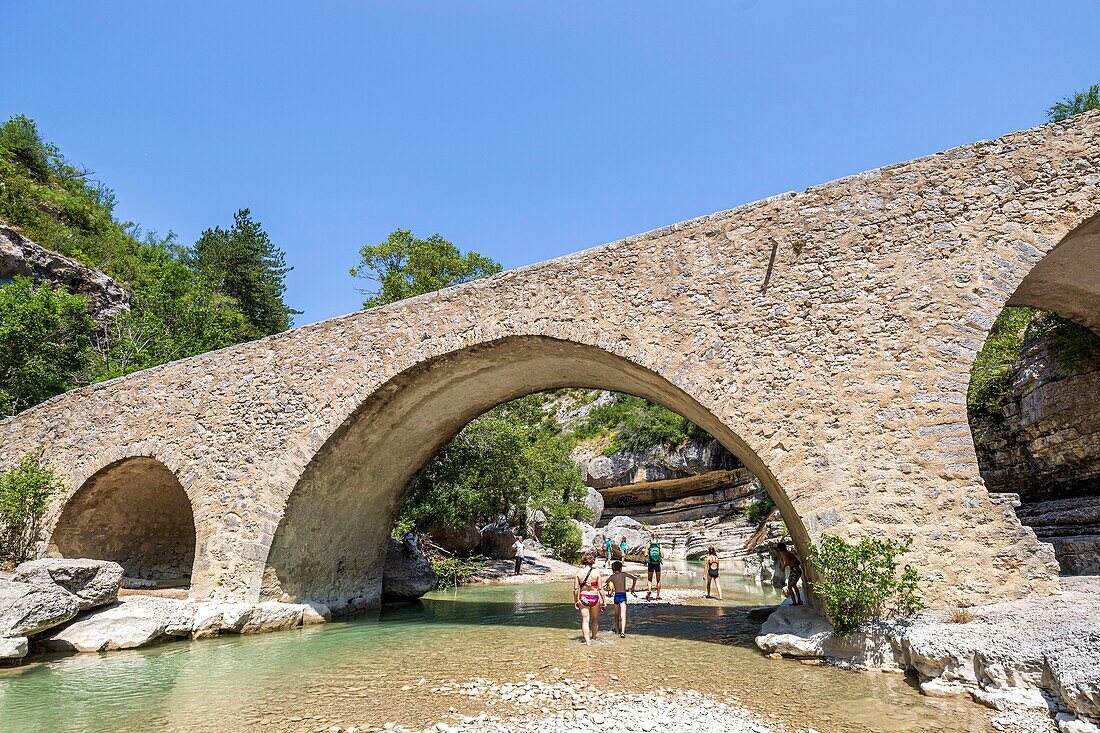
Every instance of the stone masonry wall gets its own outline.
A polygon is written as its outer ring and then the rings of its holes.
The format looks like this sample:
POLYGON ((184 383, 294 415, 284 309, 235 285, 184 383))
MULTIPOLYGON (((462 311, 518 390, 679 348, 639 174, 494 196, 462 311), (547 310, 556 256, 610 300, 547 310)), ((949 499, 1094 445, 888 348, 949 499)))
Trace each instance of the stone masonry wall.
MULTIPOLYGON (((128 456, 153 456, 175 473, 193 505, 197 536, 193 596, 256 600, 266 573, 284 591, 350 603, 356 585, 380 582, 380 540, 369 549, 365 542, 388 531, 409 474, 431 443, 445 440, 489 401, 513 398, 525 390, 580 386, 628 391, 664 403, 721 440, 772 492, 801 551, 824 533, 913 537, 910 561, 923 573, 925 596, 936 606, 1053 591, 1054 556, 1006 507, 992 501, 980 478, 966 415, 965 394, 971 362, 993 318, 1043 256, 1100 210, 1100 114, 1093 113, 755 203, 404 302, 346 316, 71 392, 0 423, 0 466, 42 447, 75 491, 99 469, 128 456)), ((359 604, 377 599, 378 588, 359 590, 359 604)), ((68 496, 61 496, 51 516, 54 522, 68 496)))

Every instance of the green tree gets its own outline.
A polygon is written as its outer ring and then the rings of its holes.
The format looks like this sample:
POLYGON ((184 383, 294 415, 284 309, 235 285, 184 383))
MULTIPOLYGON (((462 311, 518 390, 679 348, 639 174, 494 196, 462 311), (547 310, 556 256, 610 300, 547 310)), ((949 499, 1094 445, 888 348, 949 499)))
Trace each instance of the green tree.
POLYGON ((0 414, 10 415, 62 392, 85 379, 88 362, 90 341, 93 324, 86 314, 86 299, 46 285, 35 286, 30 279, 18 277, 11 282, 0 287, 0 414))
POLYGON ((241 209, 234 214, 234 225, 227 230, 217 226, 203 232, 187 256, 190 264, 214 285, 219 292, 236 300, 242 310, 260 333, 267 335, 287 330, 292 325, 293 315, 301 313, 288 307, 282 298, 285 291, 285 276, 292 268, 286 265, 284 252, 273 243, 260 224, 252 219, 249 209, 241 209))
POLYGON ((838 537, 826 535, 822 537, 820 545, 811 551, 810 564, 817 576, 813 583, 813 591, 824 603, 826 613, 839 636, 849 634, 864 624, 897 615, 910 615, 924 608, 918 594, 919 574, 908 565, 899 571, 899 557, 911 548, 911 540, 899 541, 865 538, 854 544, 838 537))
POLYGON ((472 250, 464 254, 454 245, 436 233, 424 240, 414 237, 410 230, 396 230, 383 242, 376 245, 365 245, 359 250, 361 262, 349 271, 353 276, 373 282, 375 286, 359 290, 369 296, 364 302, 364 308, 372 308, 470 281, 500 272, 501 264, 472 250))
POLYGON ((1100 84, 1090 86, 1085 92, 1079 92, 1052 105, 1048 110, 1048 118, 1052 121, 1062 121, 1072 116, 1092 110, 1100 109, 1100 84))
POLYGON ((66 487, 40 455, 27 455, 10 470, 0 474, 0 558, 6 563, 16 564, 31 559, 35 545, 40 539, 42 520, 51 496, 63 492, 66 487))

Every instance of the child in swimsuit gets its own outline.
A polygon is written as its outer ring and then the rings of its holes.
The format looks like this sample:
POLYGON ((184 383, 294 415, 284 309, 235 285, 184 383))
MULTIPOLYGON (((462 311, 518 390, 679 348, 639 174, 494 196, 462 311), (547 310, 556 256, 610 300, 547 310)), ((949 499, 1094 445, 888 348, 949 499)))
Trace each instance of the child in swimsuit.
POLYGON ((578 572, 574 579, 574 586, 573 591, 575 607, 580 611, 582 636, 586 645, 590 645, 591 639, 595 639, 598 632, 599 612, 606 607, 606 600, 600 578, 599 572, 595 570, 595 554, 587 551, 582 558, 582 566, 585 572, 578 572))
POLYGON ((623 571, 623 563, 615 560, 612 564, 613 573, 605 582, 606 589, 614 591, 614 603, 616 607, 616 630, 623 639, 626 635, 627 611, 627 602, 626 581, 628 577, 632 582, 630 593, 635 594, 638 576, 623 571))

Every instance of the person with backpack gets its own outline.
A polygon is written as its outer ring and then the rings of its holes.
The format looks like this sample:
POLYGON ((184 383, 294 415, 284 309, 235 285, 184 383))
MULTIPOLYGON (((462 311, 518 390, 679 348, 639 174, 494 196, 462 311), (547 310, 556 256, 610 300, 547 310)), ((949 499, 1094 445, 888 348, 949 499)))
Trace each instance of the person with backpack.
POLYGON ((661 566, 663 558, 663 552, 659 540, 656 535, 651 535, 647 555, 647 590, 646 601, 651 600, 652 585, 655 575, 656 579, 656 595, 655 600, 661 600, 661 566))
POLYGON ((611 537, 606 537, 604 541, 605 567, 610 567, 612 560, 613 542, 611 537))

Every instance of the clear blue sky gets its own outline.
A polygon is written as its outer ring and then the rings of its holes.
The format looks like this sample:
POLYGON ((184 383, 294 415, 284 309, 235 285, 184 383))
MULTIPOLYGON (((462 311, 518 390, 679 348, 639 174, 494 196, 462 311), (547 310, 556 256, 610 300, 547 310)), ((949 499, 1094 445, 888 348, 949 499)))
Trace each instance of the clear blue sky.
POLYGON ((117 192, 119 216, 190 242, 207 226, 230 223, 233 210, 249 206, 289 258, 288 303, 305 311, 299 325, 355 310, 362 301, 348 272, 361 245, 380 241, 395 227, 442 235, 514 267, 782 192, 1041 123, 1050 103, 1100 80, 1096 43, 1100 2, 821 2, 730 0, 719 2, 256 2, 66 2, 3 0, 4 60, 0 115, 27 114, 74 160, 90 167, 117 192))

